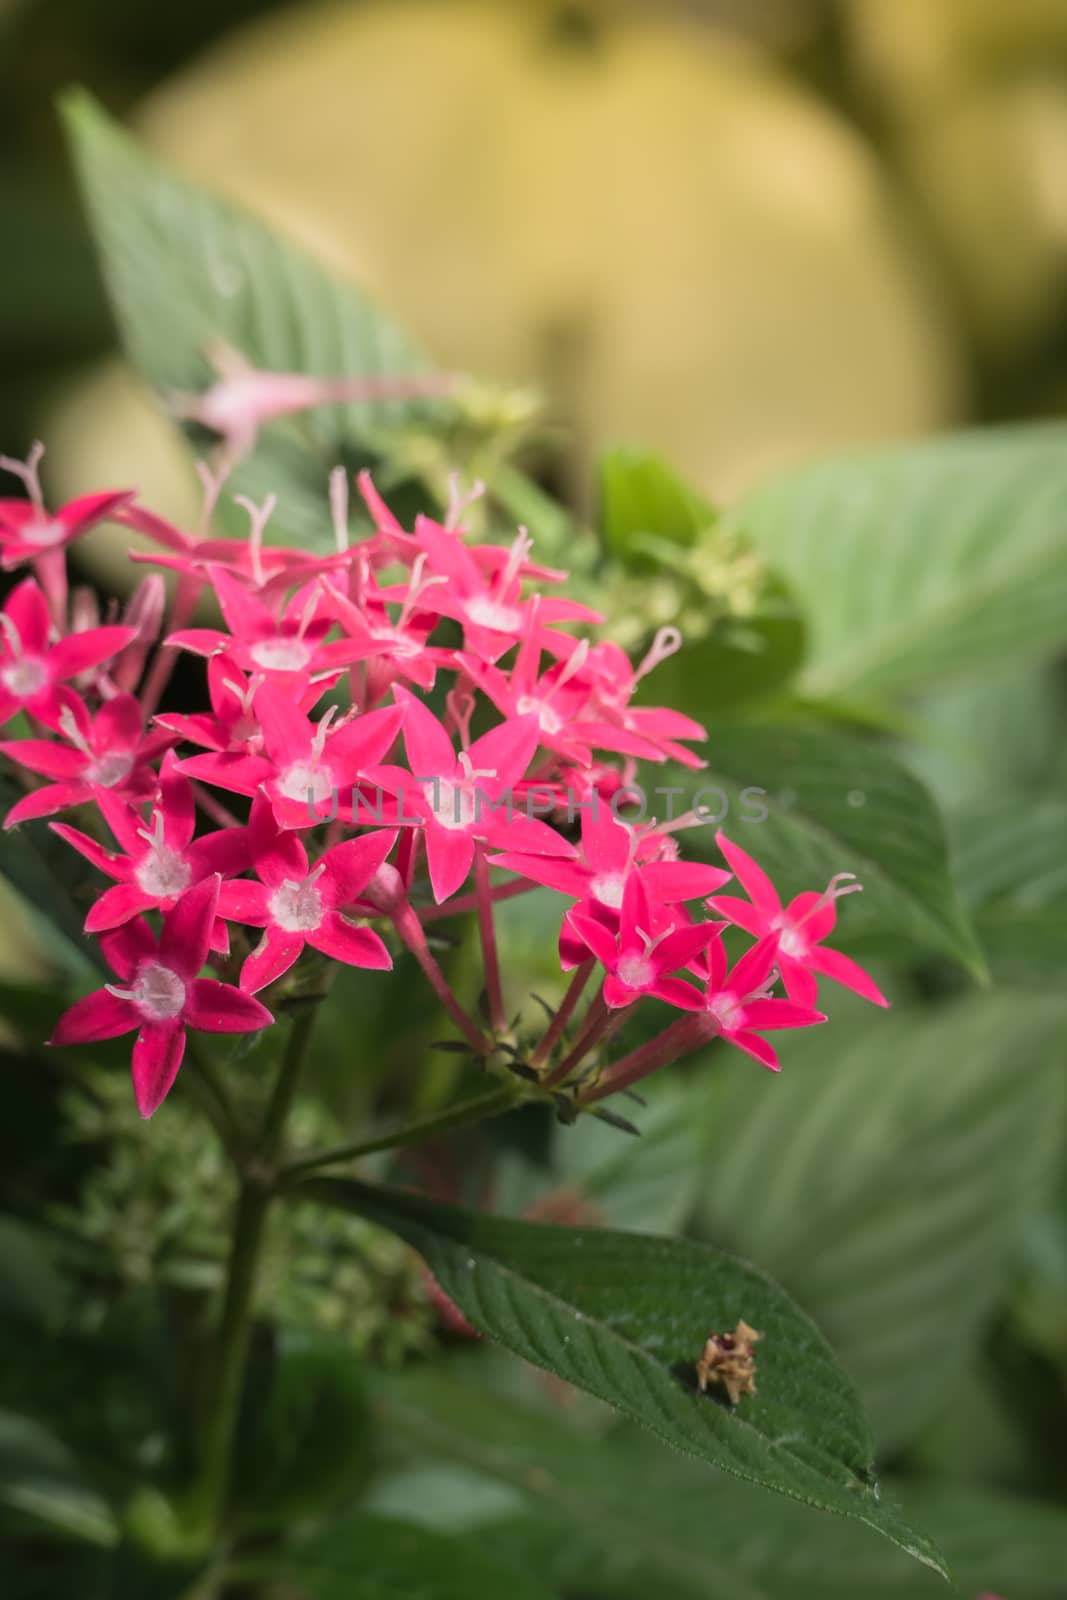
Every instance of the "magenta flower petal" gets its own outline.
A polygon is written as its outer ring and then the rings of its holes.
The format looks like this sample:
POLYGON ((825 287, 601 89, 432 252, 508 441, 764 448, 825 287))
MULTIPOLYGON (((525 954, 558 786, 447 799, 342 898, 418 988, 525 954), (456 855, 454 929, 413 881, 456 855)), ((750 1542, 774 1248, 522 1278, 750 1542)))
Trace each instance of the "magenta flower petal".
POLYGON ((195 977, 207 960, 220 890, 220 880, 217 874, 193 886, 182 895, 171 912, 164 918, 159 949, 160 961, 187 980, 195 977))
POLYGON ((122 626, 103 626, 67 636, 54 646, 49 655, 49 665, 57 679, 65 680, 98 665, 114 656, 136 637, 136 629, 122 626))
POLYGON ((396 841, 396 830, 383 830, 346 841, 326 852, 319 863, 324 868, 319 885, 334 907, 343 907, 351 903, 367 885, 385 860, 396 841))
POLYGON ((371 929, 352 926, 336 912, 328 912, 318 929, 308 933, 307 942, 326 955, 353 966, 378 970, 392 970, 392 959, 380 936, 371 929))
POLYGON ((176 1019, 166 1023, 144 1024, 134 1045, 131 1067, 133 1083, 138 1107, 143 1118, 150 1118, 168 1094, 178 1073, 185 1050, 186 1034, 184 1024, 176 1019))
POLYGON ((213 979, 195 979, 189 987, 183 1019, 189 1026, 201 1031, 223 1033, 240 1033, 260 1030, 274 1022, 274 1018, 270 1011, 251 995, 241 990, 213 979))
POLYGON ((82 752, 62 743, 37 739, 27 739, 12 741, 0 741, 0 752, 28 770, 50 778, 62 781, 80 778, 86 769, 87 760, 82 752))
POLYGON ((470 872, 474 857, 475 845, 473 838, 465 830, 452 830, 431 824, 425 829, 425 845, 432 890, 437 904, 443 903, 461 887, 470 872))
POLYGON ((90 910, 85 920, 85 932, 94 934, 115 928, 151 909, 157 902, 153 897, 144 893, 134 883, 119 883, 106 890, 90 910))
POLYGON ((129 1002, 116 997, 105 988, 96 991, 75 1002, 58 1020, 49 1043, 59 1046, 110 1039, 134 1030, 141 1022, 136 1008, 129 1002))
POLYGON ((716 836, 717 842, 732 871, 758 910, 768 917, 773 917, 781 912, 781 901, 769 878, 753 859, 743 850, 732 842, 720 831, 716 836))
POLYGON ((240 989, 249 994, 253 994, 264 988, 288 971, 299 957, 304 947, 304 935, 297 933, 288 933, 274 925, 269 927, 256 948, 243 964, 240 976, 240 989))
POLYGON ((157 959, 158 947, 153 933, 143 919, 136 918, 100 935, 101 951, 112 971, 124 981, 130 981, 140 962, 157 959))
POLYGON ((271 891, 265 884, 239 878, 221 883, 217 905, 217 915, 225 919, 249 926, 266 927, 271 921, 270 903, 271 891))
POLYGON ((882 1007, 889 1007, 889 1002, 866 972, 854 961, 839 952, 818 946, 809 954, 808 963, 812 969, 858 994, 863 998, 882 1007))

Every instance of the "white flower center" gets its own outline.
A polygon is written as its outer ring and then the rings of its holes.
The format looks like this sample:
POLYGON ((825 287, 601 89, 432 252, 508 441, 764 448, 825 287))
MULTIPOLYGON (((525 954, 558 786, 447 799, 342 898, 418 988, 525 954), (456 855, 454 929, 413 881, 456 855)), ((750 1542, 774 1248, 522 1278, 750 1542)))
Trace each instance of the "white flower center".
POLYGON ((557 734, 563 727, 563 719, 548 703, 524 695, 519 697, 516 706, 517 715, 536 713, 541 731, 550 734, 557 734))
POLYGON ((808 943, 801 929, 786 925, 781 930, 778 947, 781 953, 796 960, 802 960, 808 951, 808 943))
POLYGON ((433 812, 436 821, 447 830, 465 830, 476 820, 478 813, 475 794, 469 786, 452 782, 442 778, 422 783, 422 791, 433 812))
POLYGON ((319 927, 323 919, 324 911, 322 896, 315 883, 317 872, 305 880, 286 880, 272 894, 269 905, 270 914, 274 922, 286 932, 303 933, 314 931, 319 927))
POLYGON ((20 532, 20 541, 45 549, 59 543, 65 538, 67 529, 61 521, 53 519, 45 519, 26 524, 20 532))
POLYGON ((0 677, 6 689, 15 697, 21 699, 29 699, 45 687, 49 680, 49 674, 45 662, 35 657, 23 656, 6 664, 0 673, 0 677))
POLYGON ((155 961, 147 961, 138 968, 134 983, 130 989, 123 989, 107 984, 107 990, 118 998, 131 1002, 147 1022, 160 1022, 172 1020, 182 1014, 186 1001, 186 985, 180 976, 171 969, 155 961))
POLYGON ((422 647, 407 637, 398 630, 388 629, 377 629, 372 632, 372 637, 381 643, 390 645, 392 654, 399 658, 411 658, 421 654, 422 647))
POLYGON ((316 806, 331 798, 333 791, 332 773, 328 767, 315 762, 296 762, 284 773, 279 784, 279 793, 288 799, 316 806))
POLYGON ((260 640, 250 648, 250 656, 257 666, 268 671, 303 671, 312 659, 313 651, 299 637, 260 640))
POLYGON ((610 909, 620 909, 623 901, 625 885, 625 876, 620 873, 598 875, 590 882, 590 891, 594 899, 610 909))
POLYGON ((727 994, 713 996, 708 1000, 707 1009, 716 1020, 723 1032, 732 1031, 739 1026, 743 1009, 742 1002, 727 994))
POLYGON ((492 630, 507 633, 518 633, 522 626, 522 615, 517 609, 495 601, 486 596, 477 596, 467 602, 465 609, 467 617, 472 624, 492 630))
POLYGON ((107 788, 115 787, 127 777, 134 763, 133 753, 126 751, 108 752, 91 763, 86 772, 86 776, 89 782, 107 788))
POLYGON ((616 969, 616 974, 620 982, 630 989, 642 989, 651 985, 655 977, 655 973, 652 963, 643 955, 630 954, 621 958, 616 969))
POLYGON ((178 896, 189 886, 192 874, 190 868, 180 853, 165 845, 153 845, 141 860, 135 871, 136 882, 143 893, 159 900, 167 900, 178 896))

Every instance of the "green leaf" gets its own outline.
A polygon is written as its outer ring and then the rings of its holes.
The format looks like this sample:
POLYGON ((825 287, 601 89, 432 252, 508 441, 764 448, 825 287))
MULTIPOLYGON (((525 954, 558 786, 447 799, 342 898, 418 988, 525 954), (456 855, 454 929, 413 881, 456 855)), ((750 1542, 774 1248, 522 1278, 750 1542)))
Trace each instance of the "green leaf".
POLYGON ((788 471, 746 495, 726 518, 727 525, 744 531, 786 578, 811 623, 810 659, 802 684, 810 695, 857 699, 888 695, 971 673, 990 663, 1048 655, 1067 635, 1067 528, 1062 509, 1067 493, 1067 427, 1057 424, 996 429, 882 449, 788 471))
POLYGON ((555 1591, 541 1583, 536 1575, 483 1550, 476 1541, 447 1536, 417 1524, 361 1513, 270 1559, 240 1567, 241 1574, 276 1578, 292 1585, 304 1600, 430 1600, 493 1600, 506 1595, 511 1600, 551 1600, 555 1591))
MULTIPOLYGON (((203 351, 223 339, 258 369, 323 376, 402 377, 426 371, 428 363, 414 343, 353 286, 340 282, 254 217, 183 179, 148 154, 80 92, 65 100, 64 115, 81 187, 126 353, 140 374, 161 391, 197 391, 214 381, 203 351)), ((329 538, 326 514, 326 472, 373 437, 427 414, 427 402, 391 400, 302 412, 298 423, 270 428, 270 441, 234 472, 227 489, 257 496, 279 489, 286 533, 310 544, 329 538)))
POLYGON ((1056 996, 972 995, 933 1014, 872 1014, 852 1026, 835 1017, 832 1051, 810 1037, 799 1039, 773 1092, 741 1063, 719 1115, 707 1157, 706 1227, 715 1240, 751 1253, 775 1271, 819 1320, 862 1391, 880 1441, 899 1447, 935 1412, 1005 1285, 1023 1220, 1051 1180, 1062 1142, 1062 1075, 1067 1004, 1056 996))
POLYGON ((402 1193, 343 1180, 318 1180, 305 1187, 319 1201, 355 1211, 397 1232, 422 1254, 441 1286, 475 1326, 515 1353, 613 1406, 672 1446, 771 1490, 867 1523, 940 1571, 940 1560, 934 1549, 878 1500, 872 1473, 870 1438, 855 1392, 817 1329, 775 1284, 744 1262, 690 1241, 608 1231, 557 1228, 490 1218, 402 1193), (742 1318, 760 1330, 758 1394, 744 1398, 736 1409, 695 1389, 694 1367, 710 1328, 729 1330, 742 1318))
MULTIPOLYGON (((676 811, 700 798, 730 838, 758 859, 784 895, 823 887, 836 872, 856 873, 864 892, 849 899, 841 910, 841 930, 849 939, 874 933, 892 935, 912 954, 916 946, 951 957, 977 977, 984 977, 984 960, 950 876, 945 828, 938 810, 923 786, 881 745, 810 727, 757 724, 719 728, 708 750, 709 770, 687 780, 685 798, 676 811)), ((689 835, 695 849, 715 852, 711 826, 689 835)))
POLYGON ((1067 964, 1067 805, 1052 798, 1035 803, 1016 798, 973 805, 955 819, 957 880, 994 976, 1001 981, 1056 981, 1067 964))
MULTIPOLYGON (((0 872, 26 902, 25 911, 34 931, 39 931, 48 956, 57 969, 78 980, 103 967, 103 959, 83 931, 84 916, 71 894, 71 866, 69 849, 59 849, 60 842, 42 823, 29 823, 0 834, 0 872)), ((0 805, 5 815, 21 794, 7 774, 0 774, 0 805)))
POLYGON ((355 1489, 367 1472, 367 1409, 362 1368, 348 1340, 320 1333, 288 1330, 279 1333, 264 1383, 256 1385, 255 1371, 244 1402, 235 1473, 237 1513, 244 1524, 290 1520, 302 1513, 320 1512, 355 1489))
POLYGON ((39 1329, 55 1327, 62 1319, 69 1302, 68 1287, 55 1265, 55 1239, 45 1228, 10 1216, 0 1214, 0 1314, 5 1318, 16 1318, 39 1329))
POLYGON ((22 1517, 47 1526, 53 1533, 107 1547, 117 1541, 117 1530, 110 1508, 86 1483, 74 1458, 66 1446, 34 1419, 0 1410, 0 1505, 22 1517))
MULTIPOLYGON (((464 1474, 444 1491, 465 1530, 476 1531, 482 1546, 529 1565, 575 1594, 621 1599, 641 1592, 677 1600, 763 1600, 779 1591, 762 1580, 803 1549, 813 1567, 824 1550, 829 1570, 893 1574, 920 1595, 944 1593, 941 1580, 855 1523, 813 1516, 808 1508, 782 1498, 769 1499, 748 1486, 668 1450, 626 1425, 598 1438, 574 1427, 557 1410, 539 1411, 483 1387, 476 1363, 464 1363, 382 1378, 380 1409, 394 1439, 409 1443, 418 1465, 384 1480, 376 1492, 383 1504, 410 1503, 422 1520, 436 1516, 436 1507, 417 1492, 427 1456, 464 1474)), ((1052 1547, 1051 1529, 1064 1521, 1049 1512, 1041 1548, 1047 1559, 1052 1547)), ((916 1515, 925 1508, 913 1497, 916 1515)))
POLYGON ((629 448, 617 448, 602 455, 598 465, 601 532, 607 549, 623 562, 649 566, 647 555, 642 562, 639 541, 649 537, 683 546, 692 546, 715 521, 716 514, 710 504, 657 455, 629 448))

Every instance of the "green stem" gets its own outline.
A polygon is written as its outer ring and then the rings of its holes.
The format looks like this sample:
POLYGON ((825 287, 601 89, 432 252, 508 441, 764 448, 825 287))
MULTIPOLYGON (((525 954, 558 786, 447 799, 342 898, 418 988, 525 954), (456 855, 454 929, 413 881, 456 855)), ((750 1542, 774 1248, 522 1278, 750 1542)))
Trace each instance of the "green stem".
POLYGON ((286 1185, 325 1165, 351 1161, 374 1154, 416 1143, 439 1134, 498 1115, 518 1105, 522 1097, 519 1089, 511 1084, 505 1084, 446 1109, 410 1123, 367 1141, 334 1147, 290 1164, 279 1173, 279 1183, 286 1185))
POLYGON ((218 1333, 216 1362, 209 1391, 209 1401, 201 1442, 200 1474, 194 1493, 194 1520, 217 1533, 223 1521, 230 1482, 233 1443, 239 1416, 247 1357, 252 1332, 257 1271, 269 1208, 277 1192, 276 1166, 282 1139, 318 1010, 314 1006, 294 1017, 279 1072, 268 1104, 257 1149, 242 1169, 231 1248, 222 1317, 218 1333))

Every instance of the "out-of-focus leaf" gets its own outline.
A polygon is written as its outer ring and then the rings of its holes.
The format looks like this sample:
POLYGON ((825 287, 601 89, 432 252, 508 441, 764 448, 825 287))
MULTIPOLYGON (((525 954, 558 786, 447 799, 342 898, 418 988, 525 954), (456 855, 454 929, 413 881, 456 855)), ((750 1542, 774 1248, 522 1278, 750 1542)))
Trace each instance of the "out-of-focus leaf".
MULTIPOLYGON (((70 874, 64 875, 62 862, 69 866, 69 854, 62 855, 54 848, 61 842, 37 821, 0 834, 0 872, 23 897, 34 926, 45 934, 48 955, 53 959, 57 968, 74 977, 81 977, 102 966, 102 959, 83 931, 84 916, 70 893, 70 874)), ((0 774, 0 807, 5 815, 20 793, 6 774, 0 774)))
POLYGON ((108 1547, 118 1539, 116 1525, 108 1504, 88 1486, 68 1448, 34 1419, 0 1410, 0 1505, 21 1516, 48 1526, 56 1534, 108 1547))
POLYGON ((433 1203, 414 1195, 338 1179, 310 1181, 305 1191, 320 1202, 356 1211, 397 1232, 424 1256, 439 1284, 472 1323, 507 1348, 609 1404, 676 1448, 763 1487, 866 1523, 929 1565, 942 1570, 936 1549, 879 1500, 873 1479, 871 1442, 857 1396, 817 1329, 777 1286, 745 1262, 686 1240, 505 1221, 433 1203), (694 1368, 710 1328, 731 1330, 741 1318, 761 1331, 758 1394, 746 1396, 736 1409, 696 1390, 694 1368))
POLYGON ((969 674, 991 663, 1049 655, 1067 635, 1067 525, 1062 510, 1067 490, 1067 428, 1042 424, 981 431, 839 458, 786 472, 747 494, 727 515, 727 525, 743 530, 787 579, 811 624, 811 651, 802 683, 811 696, 874 698, 969 674))
POLYGON ((236 1508, 244 1523, 274 1523, 305 1513, 320 1513, 355 1488, 368 1471, 366 1398, 361 1364, 350 1345, 340 1337, 288 1329, 278 1336, 263 1391, 254 1387, 246 1394, 236 1473, 236 1508))
POLYGON ((716 513, 707 501, 658 456, 634 449, 619 448, 605 453, 598 463, 601 532, 607 549, 622 561, 648 566, 647 554, 642 561, 640 540, 650 538, 691 547, 714 522, 716 513))
POLYGON ((733 1093, 720 1111, 707 1157, 706 1225, 714 1239, 766 1262, 821 1322, 864 1395, 880 1442, 901 1445, 931 1415, 972 1347, 1005 1282, 1024 1218, 1050 1184, 1063 1139, 1061 1086, 1067 1006, 1059 997, 1000 994, 967 998, 934 1014, 874 1014, 854 1025, 835 1017, 832 1051, 813 1038, 798 1040, 782 1077, 769 1087, 759 1074, 734 1069, 733 1093))
MULTIPOLYGON (((945 825, 925 788, 881 745, 809 727, 756 724, 718 728, 708 748, 708 771, 686 776, 682 800, 675 802, 676 813, 697 801, 721 821, 723 831, 761 863, 783 895, 823 888, 836 872, 854 872, 863 886, 864 893, 849 900, 841 913, 841 932, 850 938, 873 933, 893 935, 899 945, 913 952, 916 946, 951 957, 974 975, 984 975, 984 962, 950 875, 945 825)), ((693 848, 714 855, 714 829, 710 825, 689 835, 693 848)))
POLYGON ((1067 968, 1067 805, 1051 798, 1035 802, 1021 796, 973 806, 955 818, 956 876, 994 977, 1003 981, 1053 982, 1067 968))
POLYGON ((45 1229, 12 1216, 0 1215, 0 1317, 12 1317, 38 1327, 51 1327, 59 1322, 68 1304, 68 1290, 53 1261, 53 1241, 45 1229))
MULTIPOLYGON (((126 352, 138 371, 161 391, 205 389, 213 380, 203 352, 214 341, 224 340, 256 367, 277 372, 376 379, 410 376, 426 371, 427 360, 408 337, 351 285, 341 283, 255 218, 184 180, 148 154, 81 93, 66 101, 65 117, 80 181, 126 352)), ((330 541, 325 492, 328 469, 382 432, 428 414, 426 402, 393 399, 305 411, 294 426, 271 428, 271 439, 234 473, 229 485, 254 497, 278 490, 287 535, 311 544, 330 541)))
POLYGON ((305 1600, 484 1600, 507 1596, 517 1600, 551 1600, 556 1591, 540 1581, 537 1575, 483 1550, 475 1539, 446 1536, 418 1524, 363 1513, 327 1529, 310 1539, 262 1562, 250 1562, 238 1570, 251 1576, 273 1578, 285 1583, 305 1600))
MULTIPOLYGON (((946 1592, 939 1578, 844 1520, 817 1518, 788 1500, 771 1500, 734 1480, 704 1471, 626 1426, 601 1439, 587 1437, 560 1418, 487 1392, 479 1383, 476 1361, 448 1371, 423 1369, 384 1380, 381 1405, 386 1423, 419 1452, 465 1469, 452 1497, 465 1528, 476 1530, 483 1547, 528 1564, 590 1600, 634 1600, 651 1594, 679 1600, 842 1600, 935 1597, 946 1592), (526 1517, 503 1497, 505 1486, 529 1509, 526 1517)), ((1052 1600, 1060 1594, 1067 1515, 1050 1505, 923 1482, 890 1484, 914 1517, 933 1527, 963 1596, 993 1588, 1007 1595, 1052 1600)), ((420 1504, 419 1519, 433 1516, 433 1505, 413 1494, 418 1478, 401 1472, 378 1493, 420 1504)))

